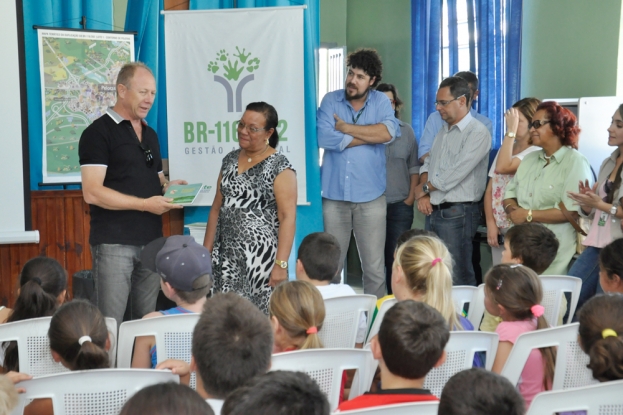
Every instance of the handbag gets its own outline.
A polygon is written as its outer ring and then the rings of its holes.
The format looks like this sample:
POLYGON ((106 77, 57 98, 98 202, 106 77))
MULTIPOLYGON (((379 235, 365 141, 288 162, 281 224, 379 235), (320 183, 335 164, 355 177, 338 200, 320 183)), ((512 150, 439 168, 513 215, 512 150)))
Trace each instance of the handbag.
POLYGON ((587 234, 583 228, 586 227, 587 230, 590 226, 590 221, 587 219, 580 218, 580 224, 575 220, 562 201, 558 205, 566 220, 573 226, 577 233, 576 248, 576 253, 581 254, 585 247, 584 248, 583 242, 587 234))

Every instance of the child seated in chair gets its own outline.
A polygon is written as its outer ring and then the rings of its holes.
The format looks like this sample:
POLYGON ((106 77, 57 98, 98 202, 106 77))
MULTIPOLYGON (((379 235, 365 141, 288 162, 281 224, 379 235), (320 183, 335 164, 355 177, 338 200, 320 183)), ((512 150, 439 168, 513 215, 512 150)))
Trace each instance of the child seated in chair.
MULTIPOLYGON (((543 289, 538 275, 531 269, 520 264, 499 264, 491 268, 485 277, 485 307, 490 314, 500 317, 503 321, 495 328, 499 336, 499 343, 492 369, 494 373, 501 373, 518 338, 521 334, 537 330, 548 328, 549 324, 544 316, 544 308, 541 304, 543 297, 543 289)), ((552 389, 556 350, 554 346, 531 350, 522 372, 518 388, 528 407, 535 395, 543 391, 552 389)))
MULTIPOLYGON (((206 297, 213 284, 211 258, 209 251, 203 246, 199 244, 190 236, 175 235, 167 238, 159 238, 145 246, 141 254, 141 259, 143 266, 160 275, 161 287, 165 296, 175 302, 177 306, 168 310, 158 311, 144 315, 144 319, 169 315, 200 313, 206 301, 206 297)), ((140 336, 136 338, 132 363, 132 368, 155 368, 157 363, 156 341, 154 336, 140 336)))
MULTIPOLYGON (((357 295, 353 288, 346 284, 340 284, 338 274, 340 267, 339 261, 341 252, 339 243, 336 237, 326 232, 316 232, 308 235, 304 238, 299 247, 296 268, 296 276, 297 280, 309 282, 318 289, 324 300, 335 297, 357 295), (333 283, 333 281, 338 281, 338 283, 333 283)), ((356 339, 356 347, 362 347, 364 342, 367 329, 367 317, 362 313, 356 339)))
POLYGON ((215 414, 219 415, 226 396, 254 377, 265 373, 269 370, 273 345, 273 331, 269 320, 263 312, 248 300, 230 291, 230 293, 217 294, 207 300, 203 311, 193 333, 191 363, 171 359, 159 364, 156 369, 172 369, 173 373, 180 375, 182 383, 189 384, 190 372, 194 370, 197 374, 196 392, 209 403, 215 414))
MULTIPOLYGON (((0 307, 0 323, 10 323, 34 318, 49 317, 66 301, 67 285, 67 273, 57 260, 41 256, 33 258, 26 262, 18 278, 19 285, 18 296, 12 309, 0 307)), ((3 367, 3 372, 19 371, 19 359, 16 341, 0 343, 0 363, 3 367)))
POLYGON ((341 404, 338 409, 342 411, 393 404, 424 401, 435 401, 439 399, 423 388, 425 377, 430 370, 443 364, 446 357, 445 347, 450 335, 446 320, 438 311, 424 303, 410 300, 405 300, 394 305, 385 315, 378 334, 371 341, 371 350, 380 367, 382 389, 375 392, 370 392, 341 404))
POLYGON ((326 396, 320 389, 317 383, 305 373, 301 372, 279 371, 272 371, 251 380, 228 396, 223 407, 222 415, 328 415, 330 411, 330 406, 326 396))
POLYGON ((621 254, 623 251, 623 238, 613 241, 602 249, 599 256, 600 276, 600 283, 605 293, 616 293, 623 294, 623 257, 621 254))
POLYGON ((138 414, 161 415, 214 415, 213 411, 207 402, 201 398, 198 394, 186 385, 169 382, 156 384, 143 388, 131 397, 124 405, 119 414, 120 415, 134 415, 138 414))
POLYGON ((438 415, 491 415, 495 414, 514 415, 525 415, 525 405, 522 397, 510 381, 502 376, 480 368, 473 368, 456 373, 450 378, 444 387, 440 399, 438 415))
MULTIPOLYGON (((510 228, 504 237, 504 250, 502 253, 501 263, 512 264, 521 264, 531 269, 540 276, 550 265, 554 260, 558 251, 559 243, 555 235, 551 230, 539 223, 524 223, 510 228)), ((483 320, 480 326, 481 331, 494 332, 498 324, 502 321, 499 317, 495 317, 485 310, 483 320)), ((567 306, 567 300, 563 298, 558 325, 561 325, 567 306)))
POLYGON ((303 281, 290 281, 279 284, 272 293, 269 304, 269 312, 273 333, 274 340, 273 353, 278 353, 299 350, 323 348, 323 345, 318 335, 318 331, 322 328, 325 316, 324 302, 318 290, 310 283, 303 281))
MULTIPOLYGON (((75 300, 62 305, 51 319, 48 335, 53 359, 72 371, 110 368, 110 363, 108 351, 111 346, 111 341, 104 317, 95 305, 83 300, 75 300)), ((45 399, 36 399, 24 408, 24 415, 53 415, 52 400, 47 398, 45 399)))

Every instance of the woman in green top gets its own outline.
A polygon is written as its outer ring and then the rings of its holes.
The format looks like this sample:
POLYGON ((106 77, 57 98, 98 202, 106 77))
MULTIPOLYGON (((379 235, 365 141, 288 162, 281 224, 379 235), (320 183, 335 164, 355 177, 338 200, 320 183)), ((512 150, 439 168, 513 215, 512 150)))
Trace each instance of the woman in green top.
POLYGON ((566 192, 577 191, 578 182, 589 180, 592 176, 589 164, 585 156, 577 151, 579 130, 575 114, 552 101, 539 104, 530 124, 530 133, 533 144, 543 149, 528 154, 521 163, 512 181, 507 185, 503 203, 504 210, 513 223, 538 222, 543 224, 555 233, 559 243, 559 249, 555 260, 543 274, 548 275, 566 275, 570 261, 576 251, 576 231, 563 214, 559 207, 561 201, 574 218, 578 217, 577 207, 566 192))

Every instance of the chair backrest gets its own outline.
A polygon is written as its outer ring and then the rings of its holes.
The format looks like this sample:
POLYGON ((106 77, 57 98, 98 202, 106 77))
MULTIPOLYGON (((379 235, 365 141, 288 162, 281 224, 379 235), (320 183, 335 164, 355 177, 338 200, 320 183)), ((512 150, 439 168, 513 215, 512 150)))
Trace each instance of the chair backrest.
POLYGON ((324 322, 321 329, 318 334, 325 348, 353 348, 356 343, 357 332, 359 327, 361 314, 366 312, 368 317, 372 315, 376 304, 377 298, 372 295, 352 295, 324 299, 325 308, 326 312, 324 322))
POLYGON ((45 398, 52 398, 54 415, 71 415, 86 414, 117 415, 124 404, 134 393, 147 386, 158 383, 171 382, 179 383, 179 377, 168 371, 145 369, 100 369, 96 370, 77 371, 44 376, 22 382, 18 385, 27 391, 19 395, 19 403, 10 415, 22 415, 24 406, 29 404, 32 399, 45 398))
POLYGON ((357 368, 360 381, 353 383, 350 390, 349 398, 354 398, 364 393, 369 387, 372 376, 368 372, 374 360, 371 350, 353 349, 309 349, 305 350, 274 354, 272 358, 271 370, 302 371, 306 373, 315 380, 323 392, 327 395, 332 412, 337 408, 342 385, 343 371, 357 368))
MULTIPOLYGON (((135 338, 139 336, 154 336, 156 341, 157 355, 157 363, 170 359, 177 359, 190 363, 193 331, 201 314, 181 314, 179 315, 169 315, 125 322, 120 325, 117 358, 117 364, 119 368, 130 368, 135 338)), ((190 385, 194 390, 196 386, 196 375, 192 372, 190 385)))
POLYGON ((112 317, 105 317, 106 326, 108 328, 111 345, 109 351, 110 365, 111 369, 116 367, 117 345, 117 341, 118 329, 116 319, 112 317))
POLYGON ((516 386, 532 349, 557 346, 555 370, 552 389, 557 390, 587 386, 598 382, 592 376, 591 372, 586 366, 589 362, 589 357, 581 349, 577 341, 579 322, 547 329, 543 329, 521 334, 516 340, 501 373, 516 386))
POLYGON ((385 314, 390 308, 398 302, 395 298, 391 298, 382 302, 381 306, 378 310, 373 322, 370 326, 365 343, 369 343, 372 338, 373 337, 378 334, 379 329, 385 314))
POLYGON ((623 414, 623 380, 618 380, 577 388, 555 391, 543 392, 535 396, 527 413, 529 415, 539 415, 559 413, 579 413, 579 411, 586 411, 586 415, 619 415, 623 414))
POLYGON ((486 357, 485 368, 491 371, 499 342, 499 337, 497 333, 470 331, 451 331, 450 338, 445 348, 447 356, 444 364, 431 370, 425 378, 424 388, 429 390, 439 398, 443 388, 449 379, 455 374, 463 370, 468 369, 473 367, 474 357, 477 352, 486 352, 486 357))
POLYGON ((17 341, 19 360, 19 368, 20 372, 26 373, 35 377, 57 373, 67 372, 70 371, 61 364, 54 361, 51 354, 49 343, 48 333, 51 317, 37 318, 2 324, 0 326, 0 342, 11 341, 17 341))
POLYGON ((469 309, 467 313, 467 318, 472 324, 475 330, 478 330, 484 313, 484 284, 478 287, 470 286, 452 286, 452 295, 457 313, 462 313, 466 303, 469 303, 469 309))
POLYGON ((335 413, 335 415, 339 414, 358 415, 405 415, 437 415, 438 411, 439 402, 430 401, 432 402, 419 402, 402 404, 388 405, 349 411, 342 411, 335 413))
POLYGON ((569 312, 568 322, 571 322, 578 302, 582 284, 582 280, 576 277, 557 275, 550 275, 546 276, 539 276, 543 287, 543 299, 542 304, 545 309, 545 317, 551 326, 556 326, 561 316, 561 308, 563 301, 564 293, 567 292, 571 293, 571 298, 569 312))
MULTIPOLYGON (((61 364, 54 361, 50 351, 48 332, 52 317, 40 317, 42 318, 29 319, 0 325, 0 343, 7 341, 16 341, 18 346, 19 366, 21 372, 29 374, 35 377, 70 371, 61 364)), ((106 323, 111 339, 111 347, 109 351, 110 367, 114 367, 115 363, 116 351, 117 325, 114 318, 106 318, 106 323)))

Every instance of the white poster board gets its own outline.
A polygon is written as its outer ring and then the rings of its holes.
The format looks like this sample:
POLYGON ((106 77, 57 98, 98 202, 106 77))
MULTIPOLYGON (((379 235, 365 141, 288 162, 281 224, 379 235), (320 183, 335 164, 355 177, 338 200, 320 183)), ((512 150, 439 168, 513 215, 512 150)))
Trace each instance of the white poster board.
POLYGON ((579 151, 587 157, 596 174, 599 174, 599 169, 602 163, 616 148, 608 145, 608 140, 609 134, 607 130, 610 126, 614 113, 623 102, 623 97, 583 97, 578 100, 578 123, 581 128, 579 144, 579 151))
POLYGON ((168 128, 169 167, 170 178, 205 183, 193 206, 206 206, 212 204, 223 157, 228 153, 239 148, 237 141, 237 125, 248 102, 264 101, 274 106, 279 114, 278 130, 280 138, 277 150, 285 155, 296 170, 298 187, 298 204, 307 204, 305 154, 303 22, 303 7, 258 8, 165 12, 165 37, 168 128))
POLYGON ((116 99, 116 89, 115 85, 118 73, 123 65, 134 60, 134 38, 133 34, 72 30, 38 29, 38 38, 42 101, 43 183, 77 183, 81 182, 78 145, 82 132, 95 120, 106 112, 107 107, 115 105, 116 99))

